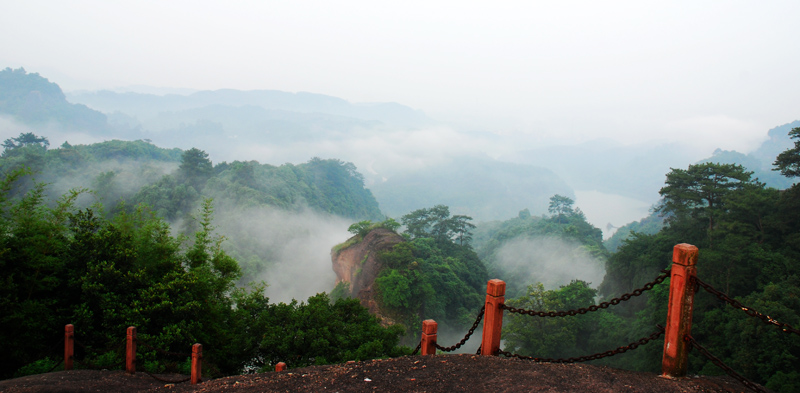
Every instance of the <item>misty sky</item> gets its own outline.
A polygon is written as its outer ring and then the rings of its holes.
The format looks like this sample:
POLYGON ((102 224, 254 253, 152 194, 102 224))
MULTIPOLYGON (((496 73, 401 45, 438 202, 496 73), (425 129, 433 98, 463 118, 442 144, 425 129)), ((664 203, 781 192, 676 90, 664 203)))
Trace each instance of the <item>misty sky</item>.
POLYGON ((197 89, 269 89, 323 93, 355 102, 400 102, 464 129, 490 131, 505 135, 526 135, 534 142, 573 142, 605 137, 632 142, 650 139, 698 138, 698 143, 746 152, 756 146, 768 129, 800 118, 800 41, 797 26, 800 2, 792 1, 580 2, 511 1, 507 2, 427 1, 378 2, 370 1, 74 1, 0 0, 0 67, 22 67, 45 76, 66 90, 111 88, 136 85, 197 89))

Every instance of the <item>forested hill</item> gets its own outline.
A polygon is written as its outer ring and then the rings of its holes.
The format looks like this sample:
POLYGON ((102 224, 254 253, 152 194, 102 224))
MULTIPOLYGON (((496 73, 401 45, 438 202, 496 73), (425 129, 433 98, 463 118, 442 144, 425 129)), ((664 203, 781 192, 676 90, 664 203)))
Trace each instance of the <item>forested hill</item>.
POLYGON ((80 104, 72 104, 67 101, 64 94, 59 86, 36 73, 27 73, 23 68, 17 69, 6 68, 0 72, 0 115, 9 115, 18 121, 30 125, 39 126, 52 122, 66 128, 88 132, 94 134, 107 134, 110 130, 105 115, 80 104))
MULTIPOLYGON (((167 220, 179 218, 195 209, 203 197, 211 197, 228 206, 269 206, 295 210, 307 208, 352 219, 377 219, 382 217, 377 202, 369 190, 364 187, 363 179, 352 164, 339 161, 314 158, 304 164, 273 166, 252 161, 212 164, 205 152, 198 150, 163 149, 144 141, 110 141, 88 145, 71 145, 67 143, 56 149, 49 149, 47 139, 30 133, 6 140, 0 162, 0 172, 7 173, 18 168, 29 168, 32 172, 31 177, 48 184, 48 194, 55 199, 73 188, 88 188, 109 209, 121 201, 131 204, 145 203, 167 220)), ((21 194, 32 187, 32 182, 20 182, 12 193, 21 194)))

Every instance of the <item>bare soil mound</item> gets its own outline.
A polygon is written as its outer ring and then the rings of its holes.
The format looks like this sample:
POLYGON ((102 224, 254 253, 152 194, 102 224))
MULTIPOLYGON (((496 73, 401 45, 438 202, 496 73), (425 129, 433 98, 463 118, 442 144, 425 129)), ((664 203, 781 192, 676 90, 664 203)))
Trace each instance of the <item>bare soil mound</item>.
MULTIPOLYGON (((443 392, 465 391, 472 392, 651 392, 655 393, 692 392, 746 392, 746 388, 736 381, 726 377, 698 377, 675 380, 661 378, 657 374, 619 370, 606 367, 581 364, 550 364, 486 356, 464 355, 442 355, 438 356, 414 356, 293 369, 287 371, 235 376, 206 381, 199 385, 179 384, 166 384, 141 373, 130 376, 121 371, 95 371, 89 370, 65 371, 0 381, 0 392, 258 392, 443 392)), ((180 375, 165 376, 160 377, 178 380, 180 375)))

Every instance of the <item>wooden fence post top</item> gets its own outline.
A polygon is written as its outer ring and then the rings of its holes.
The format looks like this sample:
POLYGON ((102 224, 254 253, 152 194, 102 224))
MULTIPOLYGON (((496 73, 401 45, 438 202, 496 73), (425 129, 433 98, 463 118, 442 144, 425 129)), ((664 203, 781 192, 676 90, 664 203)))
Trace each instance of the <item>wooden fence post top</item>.
POLYGON ((434 335, 432 334, 437 334, 438 328, 438 324, 434 321, 436 320, 429 319, 428 320, 424 320, 422 323, 422 330, 423 334, 434 335))
POLYGON ((685 266, 692 266, 696 265, 698 258, 699 251, 697 247, 690 244, 682 243, 674 246, 673 253, 673 262, 685 266))
POLYGON ((487 284, 487 295, 496 297, 500 297, 505 295, 506 284, 504 281, 497 279, 490 279, 487 284))
POLYGON ((72 324, 68 324, 66 325, 65 326, 65 333, 70 333, 74 332, 74 326, 72 324))
POLYGON ((197 343, 192 346, 192 353, 195 354, 202 354, 202 344, 197 343))
POLYGON ((132 326, 131 326, 127 328, 127 335, 135 338, 137 334, 136 331, 136 327, 132 326))
POLYGON ((279 372, 282 371, 286 370, 287 365, 283 362, 280 362, 276 364, 275 371, 279 372))

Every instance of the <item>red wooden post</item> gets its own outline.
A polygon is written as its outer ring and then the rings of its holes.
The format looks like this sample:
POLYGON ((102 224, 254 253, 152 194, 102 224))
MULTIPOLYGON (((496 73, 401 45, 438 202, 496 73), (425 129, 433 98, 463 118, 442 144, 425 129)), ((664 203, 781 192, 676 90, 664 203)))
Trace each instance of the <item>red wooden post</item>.
POLYGON ((67 324, 65 327, 65 341, 64 359, 65 371, 72 370, 73 368, 74 344, 74 326, 71 324, 67 324))
POLYGON ((483 333, 481 347, 481 355, 496 355, 500 348, 500 343, 503 315, 503 311, 500 307, 504 302, 505 289, 506 287, 505 282, 497 279, 488 280, 487 287, 487 293, 485 305, 483 333))
POLYGON ((130 374, 135 374, 136 370, 136 341, 137 337, 136 328, 132 326, 127 328, 126 361, 126 372, 130 374))
POLYGON ((666 377, 682 377, 687 374, 689 345, 684 341, 684 337, 690 334, 693 308, 693 300, 695 292, 692 280, 696 275, 696 265, 698 257, 698 248, 689 244, 679 244, 674 247, 673 254, 673 263, 671 271, 668 314, 666 323, 664 348, 662 362, 662 375, 666 377))
POLYGON ((438 324, 432 319, 422 321, 421 351, 421 355, 436 355, 436 350, 438 324))
POLYGON ((201 382, 202 378, 201 372, 202 364, 202 345, 198 343, 195 343, 192 348, 191 376, 191 384, 197 384, 201 382))
POLYGON ((283 362, 280 362, 276 364, 275 371, 278 372, 286 370, 287 365, 283 362))

